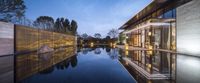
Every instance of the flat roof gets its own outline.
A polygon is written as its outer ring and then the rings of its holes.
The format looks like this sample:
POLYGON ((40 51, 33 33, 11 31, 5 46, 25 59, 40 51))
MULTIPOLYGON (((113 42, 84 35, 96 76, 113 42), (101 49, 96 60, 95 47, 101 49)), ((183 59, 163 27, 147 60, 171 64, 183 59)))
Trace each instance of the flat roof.
POLYGON ((165 7, 165 6, 170 4, 174 6, 174 7, 177 6, 178 6, 187 2, 192 1, 190 0, 155 0, 151 2, 151 3, 138 13, 129 20, 118 29, 126 29, 133 24, 134 24, 141 20, 142 19, 143 19, 151 14, 156 11, 160 9, 161 8, 165 7))

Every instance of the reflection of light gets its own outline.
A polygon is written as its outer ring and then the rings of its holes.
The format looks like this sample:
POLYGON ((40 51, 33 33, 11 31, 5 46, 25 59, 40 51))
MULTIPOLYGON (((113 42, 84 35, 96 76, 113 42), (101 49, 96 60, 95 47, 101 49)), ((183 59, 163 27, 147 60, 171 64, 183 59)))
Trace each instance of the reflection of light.
POLYGON ((193 68, 195 68, 200 65, 200 61, 198 59, 188 58, 186 59, 185 60, 185 64, 189 66, 189 65, 193 68))
POLYGON ((152 83, 152 81, 150 80, 148 80, 148 83, 152 83))
POLYGON ((150 68, 152 67, 151 64, 146 64, 147 67, 150 68))
POLYGON ((125 50, 128 50, 129 49, 128 44, 125 44, 125 50))
POLYGON ((127 49, 125 52, 126 57, 127 55, 128 57, 129 52, 127 49))
POLYGON ((116 47, 116 43, 114 43, 113 46, 114 49, 116 47))
POLYGON ((112 46, 112 43, 109 44, 112 46))
POLYGON ((130 65, 129 64, 126 60, 125 63, 126 65, 130 65))

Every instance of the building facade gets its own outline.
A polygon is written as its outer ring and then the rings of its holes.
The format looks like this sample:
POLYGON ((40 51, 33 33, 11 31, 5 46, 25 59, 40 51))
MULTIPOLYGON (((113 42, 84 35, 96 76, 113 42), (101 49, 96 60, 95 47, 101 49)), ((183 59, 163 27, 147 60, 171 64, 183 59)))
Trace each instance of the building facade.
MULTIPOLYGON (((170 79, 174 82, 184 82, 181 76, 183 76, 181 71, 188 71, 180 67, 185 66, 184 62, 195 64, 198 62, 193 63, 196 60, 189 60, 189 58, 179 59, 183 56, 178 56, 179 54, 184 55, 195 56, 200 57, 200 0, 155 0, 146 7, 134 16, 118 29, 124 30, 120 34, 126 35, 125 47, 124 54, 123 53, 120 55, 124 55, 123 61, 128 65, 132 67, 136 70, 142 75, 143 75, 148 79, 170 79), (127 47, 128 44, 128 49, 127 47)), ((185 74, 184 79, 187 79, 189 74, 185 74)))
MULTIPOLYGON (((183 4, 187 1, 178 2, 174 0, 167 0, 169 1, 162 2, 154 1, 145 8, 126 23, 120 28, 125 30, 124 31, 123 34, 125 34, 129 37, 128 38, 126 43, 131 46, 144 48, 151 49, 161 49, 172 50, 176 50, 176 7, 179 5, 176 3, 180 3, 183 4)), ((186 0, 188 1, 190 0, 186 0)))

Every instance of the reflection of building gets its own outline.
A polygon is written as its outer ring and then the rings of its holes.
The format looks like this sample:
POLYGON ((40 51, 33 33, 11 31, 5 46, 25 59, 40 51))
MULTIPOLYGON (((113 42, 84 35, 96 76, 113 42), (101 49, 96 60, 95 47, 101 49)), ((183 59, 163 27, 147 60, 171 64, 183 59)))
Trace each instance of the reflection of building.
POLYGON ((154 51, 154 55, 150 54, 147 53, 150 51, 136 50, 132 50, 134 51, 129 51, 129 52, 127 55, 126 52, 124 52, 121 53, 122 57, 122 61, 126 63, 126 65, 133 67, 137 71, 148 79, 176 79, 174 78, 176 67, 175 68, 176 61, 176 54, 174 54, 166 52, 158 51, 154 51))
MULTIPOLYGON (((61 49, 54 51, 56 52, 41 54, 37 55, 37 53, 26 54, 22 55, 16 55, 16 61, 15 59, 16 66, 15 68, 16 76, 15 78, 17 82, 18 82, 24 79, 37 73, 45 73, 53 71, 52 66, 56 64, 58 65, 56 66, 63 67, 62 62, 70 62, 68 61, 64 61, 67 59, 71 58, 76 57, 76 52, 74 51, 76 51, 74 47, 67 47, 62 49, 61 49)), ((71 63, 71 65, 74 67, 77 63, 78 62, 74 62, 72 58, 71 63)), ((65 67, 67 63, 64 63, 64 65, 65 67)))
MULTIPOLYGON (((138 47, 151 49, 155 48, 171 50, 175 50, 176 48, 175 43, 176 45, 176 37, 175 33, 176 28, 175 26, 176 22, 175 17, 176 19, 176 15, 175 2, 173 1, 168 1, 164 3, 158 3, 155 1, 152 2, 152 3, 136 15, 130 20, 121 27, 120 29, 124 29, 123 35, 124 34, 126 34, 128 37, 127 42, 129 45, 138 47), (165 6, 162 6, 163 5, 165 6)), ((183 3, 182 1, 181 4, 183 3)), ((176 3, 178 3, 177 1, 176 3)))

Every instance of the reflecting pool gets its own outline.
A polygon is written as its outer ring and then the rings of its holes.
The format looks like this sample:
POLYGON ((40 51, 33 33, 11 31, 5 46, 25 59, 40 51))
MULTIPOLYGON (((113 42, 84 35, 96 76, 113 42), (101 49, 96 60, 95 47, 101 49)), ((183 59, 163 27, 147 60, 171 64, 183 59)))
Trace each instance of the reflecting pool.
POLYGON ((127 51, 120 49, 119 51, 120 57, 122 59, 119 59, 130 73, 131 73, 135 80, 137 80, 138 83, 200 83, 200 57, 195 57, 191 55, 184 55, 172 53, 161 51, 151 51, 139 50, 135 50, 127 51), (161 74, 167 77, 168 78, 150 78, 144 74, 144 72, 152 75, 157 75, 161 74), (130 64, 128 61, 129 59, 131 62, 130 64), (137 66, 138 68, 139 66, 140 70, 138 70, 137 66), (142 72, 141 74, 141 70, 143 70, 142 72))
POLYGON ((160 51, 131 50, 127 51, 117 48, 111 48, 104 46, 95 47, 91 48, 87 47, 81 48, 69 47, 61 48, 57 49, 53 52, 42 54, 33 53, 17 55, 5 56, 0 57, 0 83, 200 83, 200 57, 195 57, 188 55, 184 55, 171 53, 160 51), (161 74, 167 77, 167 79, 153 79, 146 76, 138 70, 137 66, 144 72, 151 74, 161 74), (136 64, 135 66, 130 64, 129 62, 136 64))
POLYGON ((34 53, 16 56, 16 60, 15 65, 16 65, 15 74, 15 81, 18 83, 136 83, 136 82, 133 77, 129 73, 120 62, 118 59, 118 49, 102 48, 84 48, 78 49, 78 51, 76 54, 76 49, 68 47, 69 48, 64 48, 58 51, 51 53, 44 54, 38 55, 34 53))

